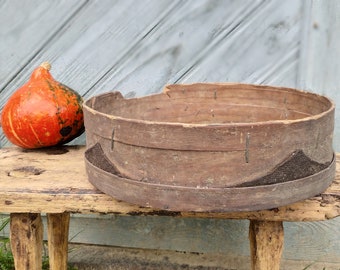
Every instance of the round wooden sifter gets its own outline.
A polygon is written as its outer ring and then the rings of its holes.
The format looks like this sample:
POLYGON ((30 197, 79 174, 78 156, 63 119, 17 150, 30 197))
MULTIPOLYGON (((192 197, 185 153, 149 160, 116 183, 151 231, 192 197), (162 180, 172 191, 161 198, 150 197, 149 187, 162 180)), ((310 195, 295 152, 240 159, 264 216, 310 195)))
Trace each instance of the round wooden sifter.
POLYGON ((325 190, 335 178, 335 165, 332 144, 334 120, 334 104, 327 98, 319 95, 294 89, 278 87, 225 83, 221 84, 202 83, 186 85, 167 85, 162 93, 139 98, 124 99, 119 92, 112 92, 93 97, 84 103, 84 113, 87 143, 87 150, 85 156, 87 173, 91 182, 99 189, 117 199, 145 206, 178 211, 246 211, 273 208, 313 196, 325 190))

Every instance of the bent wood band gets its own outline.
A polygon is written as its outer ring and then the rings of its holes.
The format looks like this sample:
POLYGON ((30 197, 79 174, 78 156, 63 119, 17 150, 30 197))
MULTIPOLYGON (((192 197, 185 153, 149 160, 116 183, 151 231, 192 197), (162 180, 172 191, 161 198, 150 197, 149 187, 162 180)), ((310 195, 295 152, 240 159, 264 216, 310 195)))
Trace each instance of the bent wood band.
POLYGON ((334 125, 334 104, 326 97, 312 93, 289 88, 231 83, 198 83, 185 85, 178 84, 165 86, 163 93, 137 98, 124 98, 120 92, 111 92, 92 97, 84 103, 84 116, 86 131, 87 148, 85 159, 89 181, 99 189, 117 199, 136 204, 168 210, 189 211, 249 211, 273 208, 309 198, 324 191, 332 182, 335 176, 335 158, 332 147, 332 140, 334 125))

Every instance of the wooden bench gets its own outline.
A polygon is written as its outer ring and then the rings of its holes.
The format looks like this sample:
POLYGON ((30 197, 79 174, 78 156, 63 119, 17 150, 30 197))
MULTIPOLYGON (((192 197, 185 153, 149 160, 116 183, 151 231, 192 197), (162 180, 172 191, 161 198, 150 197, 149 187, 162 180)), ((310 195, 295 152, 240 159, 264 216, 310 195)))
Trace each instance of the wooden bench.
POLYGON ((115 200, 99 191, 88 182, 83 157, 85 146, 71 146, 42 150, 25 150, 14 147, 0 149, 0 212, 10 213, 11 222, 10 227, 11 246, 15 260, 15 266, 17 270, 25 269, 30 270, 41 269, 42 255, 43 226, 41 219, 41 213, 47 213, 48 239, 48 245, 50 260, 50 270, 62 270, 67 269, 67 254, 70 213, 109 213, 121 215, 166 215, 184 218, 196 217, 207 218, 236 219, 250 219, 249 233, 252 269, 271 270, 279 269, 284 240, 283 221, 315 221, 331 219, 340 215, 340 162, 337 163, 337 176, 332 185, 323 193, 313 198, 286 206, 270 210, 249 212, 218 213, 169 212, 148 208, 144 208, 115 200))

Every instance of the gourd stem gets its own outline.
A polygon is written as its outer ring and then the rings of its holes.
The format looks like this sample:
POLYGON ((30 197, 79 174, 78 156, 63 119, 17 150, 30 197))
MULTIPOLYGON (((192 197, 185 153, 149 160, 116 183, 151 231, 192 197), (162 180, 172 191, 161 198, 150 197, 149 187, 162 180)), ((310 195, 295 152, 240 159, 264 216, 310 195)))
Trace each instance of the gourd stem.
POLYGON ((50 63, 46 61, 47 62, 44 62, 39 66, 49 71, 51 68, 51 67, 50 63))

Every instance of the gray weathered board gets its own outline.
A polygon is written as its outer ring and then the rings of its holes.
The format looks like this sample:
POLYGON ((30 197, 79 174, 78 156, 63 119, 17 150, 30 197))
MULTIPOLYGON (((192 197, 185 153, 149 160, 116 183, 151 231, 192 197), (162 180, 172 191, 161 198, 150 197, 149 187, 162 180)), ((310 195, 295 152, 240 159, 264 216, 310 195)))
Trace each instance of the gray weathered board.
MULTIPOLYGON (((168 83, 230 81, 295 87, 327 95, 340 103, 338 87, 340 83, 339 69, 340 49, 340 1, 334 0, 323 1, 311 0, 236 0, 151 0, 147 1, 117 0, 88 1, 84 0, 41 1, 37 0, 1 0, 0 5, 0 110, 11 93, 27 80, 34 67, 47 60, 52 63, 52 74, 56 79, 73 88, 87 98, 97 94, 117 89, 128 97, 145 95, 158 92, 168 83)), ((188 219, 184 220, 165 217, 112 217, 103 218, 77 217, 71 223, 71 234, 77 234, 73 241, 123 246, 157 248, 203 252, 224 252, 237 255, 248 255, 246 222, 241 221, 188 219)), ((284 254, 286 259, 314 260, 340 263, 340 219, 317 223, 285 224, 287 237, 284 254)), ((336 151, 340 152, 340 126, 336 123, 334 146, 336 151)), ((0 131, 0 147, 9 144, 0 131)), ((86 141, 83 136, 73 142, 82 144, 86 141)), ((335 118, 338 122, 340 112, 337 106, 335 118)))

